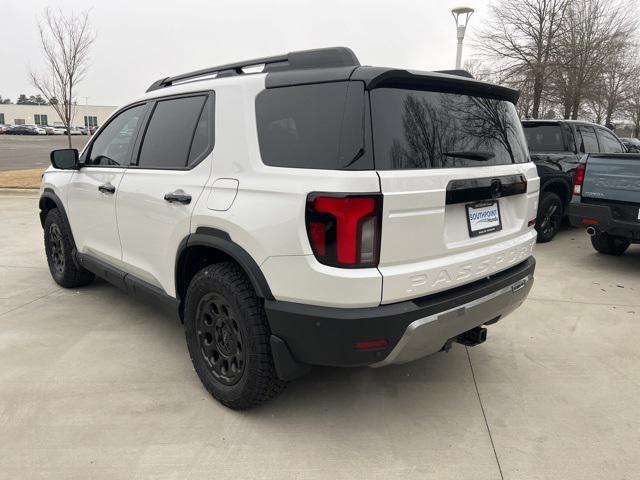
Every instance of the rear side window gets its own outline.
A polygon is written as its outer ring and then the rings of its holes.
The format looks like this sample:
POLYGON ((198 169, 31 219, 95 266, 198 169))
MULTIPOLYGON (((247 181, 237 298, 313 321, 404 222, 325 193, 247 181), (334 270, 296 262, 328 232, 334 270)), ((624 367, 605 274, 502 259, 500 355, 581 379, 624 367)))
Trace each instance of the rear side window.
POLYGON ((207 97, 203 95, 158 101, 153 112, 145 133, 139 156, 138 165, 142 168, 162 168, 169 169, 186 167, 191 144, 197 124, 207 97))
POLYGON ((376 169, 412 169, 469 167, 521 163, 529 161, 527 148, 521 124, 513 104, 502 100, 449 93, 386 88, 371 91, 371 103, 375 160, 376 169))
POLYGON ((601 152, 606 153, 622 153, 624 152, 623 148, 621 144, 613 134, 606 130, 599 128, 597 133, 600 141, 600 147, 601 152))
POLYGON ((524 123, 523 127, 529 150, 533 152, 561 152, 569 150, 564 145, 563 133, 560 124, 540 124, 524 123))
POLYGON ((585 153, 599 153, 599 148, 598 143, 595 131, 593 127, 581 125, 579 125, 578 130, 581 136, 582 142, 581 151, 585 153))
POLYGON ((256 116, 258 135, 262 160, 266 165, 281 167, 323 169, 361 169, 372 168, 370 157, 364 153, 364 88, 362 82, 336 82, 328 83, 268 89, 260 93, 256 99, 256 116))

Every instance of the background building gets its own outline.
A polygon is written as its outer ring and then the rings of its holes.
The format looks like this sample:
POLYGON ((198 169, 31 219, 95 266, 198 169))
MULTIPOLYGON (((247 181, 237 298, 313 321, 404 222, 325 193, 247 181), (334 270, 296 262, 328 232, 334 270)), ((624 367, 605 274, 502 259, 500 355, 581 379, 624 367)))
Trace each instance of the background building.
MULTIPOLYGON (((21 124, 56 125, 62 125, 62 121, 52 106, 48 105, 32 105, 0 104, 0 124, 14 125, 21 124)), ((75 114, 72 126, 100 126, 106 119, 117 107, 113 106, 77 105, 75 108, 75 114)))

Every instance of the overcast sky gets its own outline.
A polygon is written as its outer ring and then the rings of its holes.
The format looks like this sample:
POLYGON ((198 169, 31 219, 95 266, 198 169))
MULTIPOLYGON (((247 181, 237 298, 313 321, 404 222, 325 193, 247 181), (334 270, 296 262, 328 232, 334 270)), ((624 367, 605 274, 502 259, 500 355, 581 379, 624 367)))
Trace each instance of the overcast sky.
MULTIPOLYGON (((455 29, 450 9, 461 4, 460 0, 402 0, 398 1, 358 0, 296 0, 292 1, 202 0, 159 1, 139 0, 27 0, 2 2, 2 20, 3 40, 0 44, 0 95, 16 100, 19 93, 32 94, 37 93, 29 83, 28 72, 30 67, 38 68, 42 62, 36 19, 47 7, 60 8, 67 12, 90 10, 91 23, 98 36, 91 52, 91 65, 87 77, 79 86, 78 102, 99 105, 119 105, 145 91, 148 85, 158 78, 210 66, 301 49, 343 45, 351 47, 363 65, 379 65, 434 70, 454 67, 456 46, 455 29)), ((463 5, 476 8, 466 35, 482 24, 488 9, 488 0, 464 0, 463 5)))

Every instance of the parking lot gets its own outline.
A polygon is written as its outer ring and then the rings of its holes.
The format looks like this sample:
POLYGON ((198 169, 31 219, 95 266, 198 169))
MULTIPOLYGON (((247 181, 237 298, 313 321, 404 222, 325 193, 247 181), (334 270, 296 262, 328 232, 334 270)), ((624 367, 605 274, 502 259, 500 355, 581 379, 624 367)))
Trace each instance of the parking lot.
MULTIPOLYGON (((32 169, 42 168, 43 170, 50 165, 49 155, 51 151, 57 149, 68 148, 67 137, 60 135, 32 136, 4 135, 0 135, 0 171, 32 169)), ((73 148, 82 149, 90 137, 88 136, 72 136, 72 142, 73 148)))
POLYGON ((637 326, 640 319, 640 246, 633 246, 620 258, 596 255, 582 230, 565 230, 551 243, 537 246, 536 284, 523 308, 491 328, 487 343, 467 350, 458 344, 447 354, 441 353, 410 364, 379 369, 314 369, 309 376, 291 384, 282 396, 259 408, 242 414, 224 408, 207 394, 191 367, 180 323, 152 306, 140 303, 101 280, 82 290, 63 290, 53 283, 47 268, 37 213, 37 193, 0 193, 0 396, 0 478, 274 478, 353 478, 596 479, 632 479, 640 468, 640 357, 637 326))

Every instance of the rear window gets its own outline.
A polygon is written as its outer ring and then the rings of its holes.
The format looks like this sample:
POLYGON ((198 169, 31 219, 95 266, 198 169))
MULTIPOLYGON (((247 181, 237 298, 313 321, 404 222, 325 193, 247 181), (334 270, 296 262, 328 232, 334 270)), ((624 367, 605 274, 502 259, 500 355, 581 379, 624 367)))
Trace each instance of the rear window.
POLYGON ((373 137, 376 169, 415 169, 469 167, 521 163, 528 161, 528 154, 521 124, 513 104, 507 101, 449 93, 385 88, 371 90, 371 102, 373 137))
POLYGON ((360 82, 335 82, 330 83, 296 86, 268 89, 260 93, 256 99, 256 117, 260 150, 263 163, 270 166, 297 168, 326 169, 361 169, 372 168, 370 157, 364 151, 364 85, 360 82))
POLYGON ((567 150, 564 144, 562 128, 559 124, 531 124, 523 123, 524 132, 528 145, 530 151, 535 152, 562 152, 567 150))

